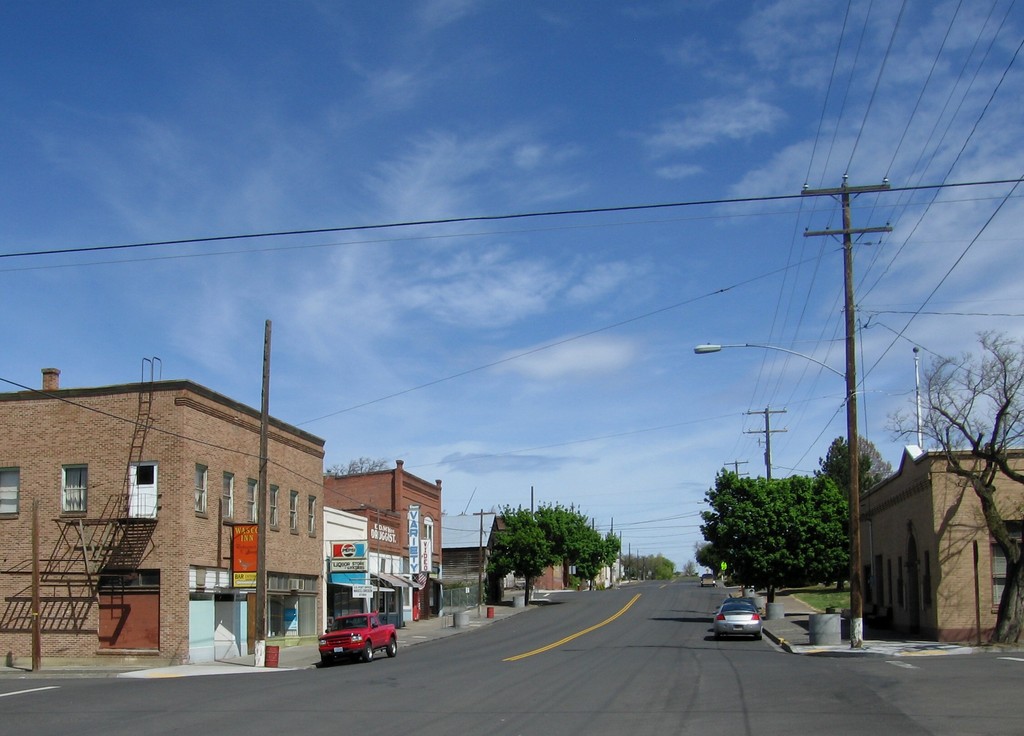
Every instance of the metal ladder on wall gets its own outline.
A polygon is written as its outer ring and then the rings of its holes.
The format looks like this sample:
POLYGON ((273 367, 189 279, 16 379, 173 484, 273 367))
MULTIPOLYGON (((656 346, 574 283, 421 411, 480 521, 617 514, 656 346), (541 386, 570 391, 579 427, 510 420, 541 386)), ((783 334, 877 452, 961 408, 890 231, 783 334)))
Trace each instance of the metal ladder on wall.
MULTIPOLYGON (((152 423, 153 380, 159 358, 145 358, 132 439, 121 494, 110 496, 97 517, 55 518, 58 534, 50 555, 39 560, 40 626, 46 632, 86 632, 90 613, 97 600, 102 573, 113 573, 123 589, 123 575, 138 570, 150 548, 156 518, 132 516, 132 487, 133 469, 142 461, 146 438, 152 423), (148 382, 144 374, 148 364, 150 374, 148 382)), ((26 586, 5 600, 6 605, 0 617, 0 631, 27 632, 32 630, 32 580, 26 586)), ((3 573, 22 576, 32 576, 32 559, 19 563, 3 573)))

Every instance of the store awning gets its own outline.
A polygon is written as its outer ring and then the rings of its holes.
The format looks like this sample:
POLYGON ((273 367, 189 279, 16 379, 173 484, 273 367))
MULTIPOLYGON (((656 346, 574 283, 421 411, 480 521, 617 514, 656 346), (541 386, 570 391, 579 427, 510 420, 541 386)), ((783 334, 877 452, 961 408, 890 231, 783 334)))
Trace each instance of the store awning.
POLYGON ((391 574, 383 573, 372 573, 372 577, 375 577, 383 581, 388 583, 393 587, 397 588, 401 587, 405 587, 409 588, 413 587, 410 582, 400 577, 391 574))

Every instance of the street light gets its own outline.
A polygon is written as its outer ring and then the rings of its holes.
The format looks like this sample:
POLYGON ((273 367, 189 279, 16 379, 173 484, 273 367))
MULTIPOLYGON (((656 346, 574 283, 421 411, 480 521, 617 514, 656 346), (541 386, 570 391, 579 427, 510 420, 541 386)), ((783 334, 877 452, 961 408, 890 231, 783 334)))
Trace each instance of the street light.
POLYGON ((723 349, 730 348, 759 348, 779 351, 797 356, 813 362, 835 374, 841 378, 845 378, 844 374, 823 362, 803 353, 776 346, 761 344, 743 343, 745 344, 702 344, 694 347, 695 354, 703 354, 719 352, 723 349))
POLYGON ((855 375, 855 364, 849 344, 847 351, 847 372, 843 373, 812 357, 799 352, 772 345, 744 343, 728 345, 710 344, 697 345, 694 349, 695 354, 714 353, 726 348, 748 347, 774 350, 798 356, 820 365, 846 381, 847 431, 849 478, 848 500, 849 504, 850 586, 851 608, 850 634, 851 648, 861 648, 863 644, 863 603, 861 578, 860 508, 859 455, 859 442, 858 438, 855 375))

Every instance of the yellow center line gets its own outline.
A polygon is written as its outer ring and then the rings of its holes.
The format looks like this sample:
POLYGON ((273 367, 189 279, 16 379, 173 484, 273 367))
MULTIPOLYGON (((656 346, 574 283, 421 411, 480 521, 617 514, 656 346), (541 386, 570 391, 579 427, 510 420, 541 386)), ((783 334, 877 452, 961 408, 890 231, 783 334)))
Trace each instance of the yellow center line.
POLYGON ((605 620, 588 628, 573 634, 560 640, 540 648, 504 659, 503 661, 508 662, 516 661, 551 650, 582 636, 606 625, 623 615, 642 595, 638 593, 621 609, 616 613, 605 620))

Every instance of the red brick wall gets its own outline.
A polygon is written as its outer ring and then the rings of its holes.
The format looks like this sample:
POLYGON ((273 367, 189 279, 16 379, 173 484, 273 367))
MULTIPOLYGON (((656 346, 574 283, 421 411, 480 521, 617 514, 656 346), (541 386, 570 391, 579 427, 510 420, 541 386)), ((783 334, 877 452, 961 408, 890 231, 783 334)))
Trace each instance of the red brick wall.
MULTIPOLYGON (((259 412, 188 381, 153 383, 152 426, 146 436, 141 460, 158 464, 159 511, 149 553, 140 567, 161 571, 159 658, 180 661, 188 652, 189 565, 226 568, 230 565, 230 527, 221 523, 218 515, 222 473, 235 473, 235 518, 244 522, 246 478, 259 478, 259 412), (207 514, 201 515, 194 511, 195 464, 208 466, 207 514)), ((59 540, 60 505, 62 464, 88 464, 88 518, 97 518, 111 496, 122 496, 138 403, 138 384, 97 389, 65 389, 58 392, 63 401, 28 393, 0 394, 0 467, 20 468, 20 514, 0 520, 0 534, 5 540, 0 567, 3 571, 31 559, 31 501, 39 500, 42 557, 47 557, 59 540)), ((269 432, 269 484, 280 486, 281 527, 267 533, 267 570, 320 577, 322 569, 322 439, 275 421, 269 432), (300 493, 298 534, 288 529, 288 492, 293 489, 300 493), (316 533, 307 534, 306 497, 316 497, 316 533)), ((46 632, 42 638, 44 658, 82 659, 94 656, 98 648, 98 605, 90 606, 79 633, 46 632)), ((25 633, 0 631, 0 651, 19 657, 30 653, 30 639, 25 633)), ((5 597, 18 594, 31 580, 23 576, 0 574, 0 607, 5 597)))

